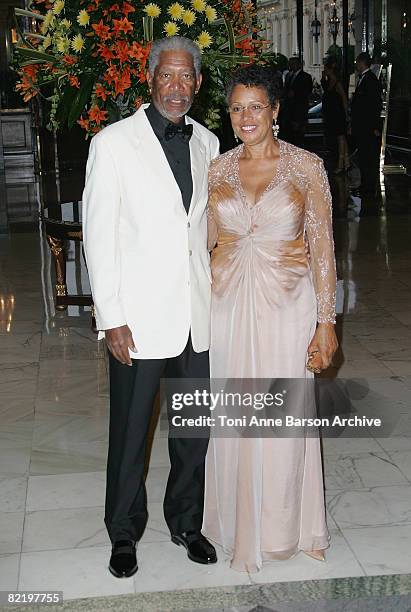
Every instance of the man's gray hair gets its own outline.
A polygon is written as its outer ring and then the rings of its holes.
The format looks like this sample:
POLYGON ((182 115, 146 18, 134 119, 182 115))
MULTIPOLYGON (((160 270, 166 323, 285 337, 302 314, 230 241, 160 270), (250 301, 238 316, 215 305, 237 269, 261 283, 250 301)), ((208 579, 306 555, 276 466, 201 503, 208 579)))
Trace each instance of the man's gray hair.
POLYGON ((149 66, 149 70, 152 76, 159 62, 160 54, 164 51, 170 51, 174 50, 187 52, 192 55, 196 76, 198 77, 201 71, 201 52, 197 44, 193 40, 180 36, 174 36, 170 37, 166 37, 161 39, 157 39, 153 42, 150 53, 148 62, 149 66))

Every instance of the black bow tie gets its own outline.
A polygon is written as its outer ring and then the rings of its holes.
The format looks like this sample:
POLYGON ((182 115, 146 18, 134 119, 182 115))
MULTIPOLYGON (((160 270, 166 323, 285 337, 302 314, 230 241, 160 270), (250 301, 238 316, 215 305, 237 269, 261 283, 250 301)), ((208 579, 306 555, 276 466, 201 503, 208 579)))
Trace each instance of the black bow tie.
POLYGON ((193 126, 194 125, 190 124, 179 126, 170 122, 165 129, 165 140, 168 141, 177 135, 181 138, 186 142, 190 141, 193 131, 193 126))

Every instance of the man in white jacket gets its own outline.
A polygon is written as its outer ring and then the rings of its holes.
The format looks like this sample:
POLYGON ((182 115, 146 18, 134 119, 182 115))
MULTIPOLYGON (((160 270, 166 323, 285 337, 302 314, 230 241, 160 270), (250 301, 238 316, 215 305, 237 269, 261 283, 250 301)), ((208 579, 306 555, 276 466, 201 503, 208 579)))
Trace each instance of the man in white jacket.
MULTIPOLYGON (((150 54, 148 80, 152 98, 151 105, 144 105, 132 116, 102 130, 91 142, 83 197, 84 215, 84 245, 100 338, 104 334, 109 352, 110 374, 110 422, 105 521, 112 545, 109 569, 116 577, 131 577, 137 570, 136 543, 142 536, 147 520, 146 493, 144 479, 146 440, 154 400, 162 376, 196 378, 209 378, 209 318, 211 287, 207 234, 206 208, 208 192, 208 164, 219 153, 218 139, 208 130, 186 115, 201 84, 201 57, 197 44, 178 36, 155 41, 150 54)), ((164 513, 174 543, 185 546, 189 559, 200 563, 216 563, 215 548, 201 535, 204 489, 204 464, 208 440, 169 438, 169 450, 171 466, 164 502, 164 513)))

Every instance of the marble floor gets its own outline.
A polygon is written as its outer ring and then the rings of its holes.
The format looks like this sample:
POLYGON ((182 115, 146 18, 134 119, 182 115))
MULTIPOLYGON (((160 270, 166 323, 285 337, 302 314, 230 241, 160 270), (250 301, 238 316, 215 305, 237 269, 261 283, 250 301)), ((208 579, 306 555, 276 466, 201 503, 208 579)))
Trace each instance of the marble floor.
MULTIPOLYGON (((340 201, 341 186, 334 183, 335 235, 338 269, 338 330, 341 346, 328 376, 361 380, 369 389, 366 400, 378 412, 393 415, 389 437, 323 439, 326 496, 331 545, 324 564, 301 555, 284 562, 269 562, 257 576, 231 571, 227 557, 219 550, 219 564, 207 567, 190 563, 183 550, 172 545, 162 514, 162 498, 168 470, 166 440, 159 432, 155 433, 147 482, 150 519, 138 551, 140 570, 129 580, 117 580, 106 571, 110 548, 103 522, 108 403, 106 359, 103 346, 97 343, 87 307, 70 307, 66 313, 54 311, 50 256, 39 229, 15 226, 0 239, 0 590, 62 590, 66 599, 185 589, 327 579, 411 573, 411 220, 409 177, 392 177, 384 186, 383 196, 369 214, 361 215, 358 200, 340 201)), ((78 264, 79 252, 73 252, 69 258, 73 271, 78 264)), ((78 275, 68 272, 69 283, 78 283, 78 275)), ((88 291, 86 277, 80 276, 84 292, 88 291)))

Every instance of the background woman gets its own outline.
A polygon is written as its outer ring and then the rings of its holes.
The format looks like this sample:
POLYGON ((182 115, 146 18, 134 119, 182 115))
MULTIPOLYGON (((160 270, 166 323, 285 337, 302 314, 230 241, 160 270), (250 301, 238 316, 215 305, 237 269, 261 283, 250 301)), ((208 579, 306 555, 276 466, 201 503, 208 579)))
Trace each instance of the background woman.
POLYGON ((347 138, 348 116, 348 104, 346 95, 343 87, 339 79, 336 60, 331 57, 326 59, 322 76, 321 83, 323 88, 322 105, 322 111, 325 127, 325 133, 328 142, 337 143, 338 147, 338 158, 335 170, 335 174, 340 174, 347 170, 350 165, 347 138))
MULTIPOLYGON (((216 378, 303 378, 314 376, 305 365, 316 371, 327 368, 337 345, 334 329, 336 285, 329 186, 322 162, 316 155, 276 139, 276 129, 280 92, 278 85, 263 67, 247 66, 239 70, 227 86, 227 98, 233 131, 244 143, 213 161, 209 176, 209 248, 215 247, 212 253, 212 331, 210 355, 211 377, 216 378), (310 246, 310 265, 304 247, 305 234, 310 246)), ((207 459, 206 494, 203 533, 223 546, 232 557, 231 566, 237 570, 254 572, 260 570, 264 559, 288 559, 301 550, 322 561, 329 539, 325 518, 319 437, 297 438, 238 438, 211 439, 207 459)))

